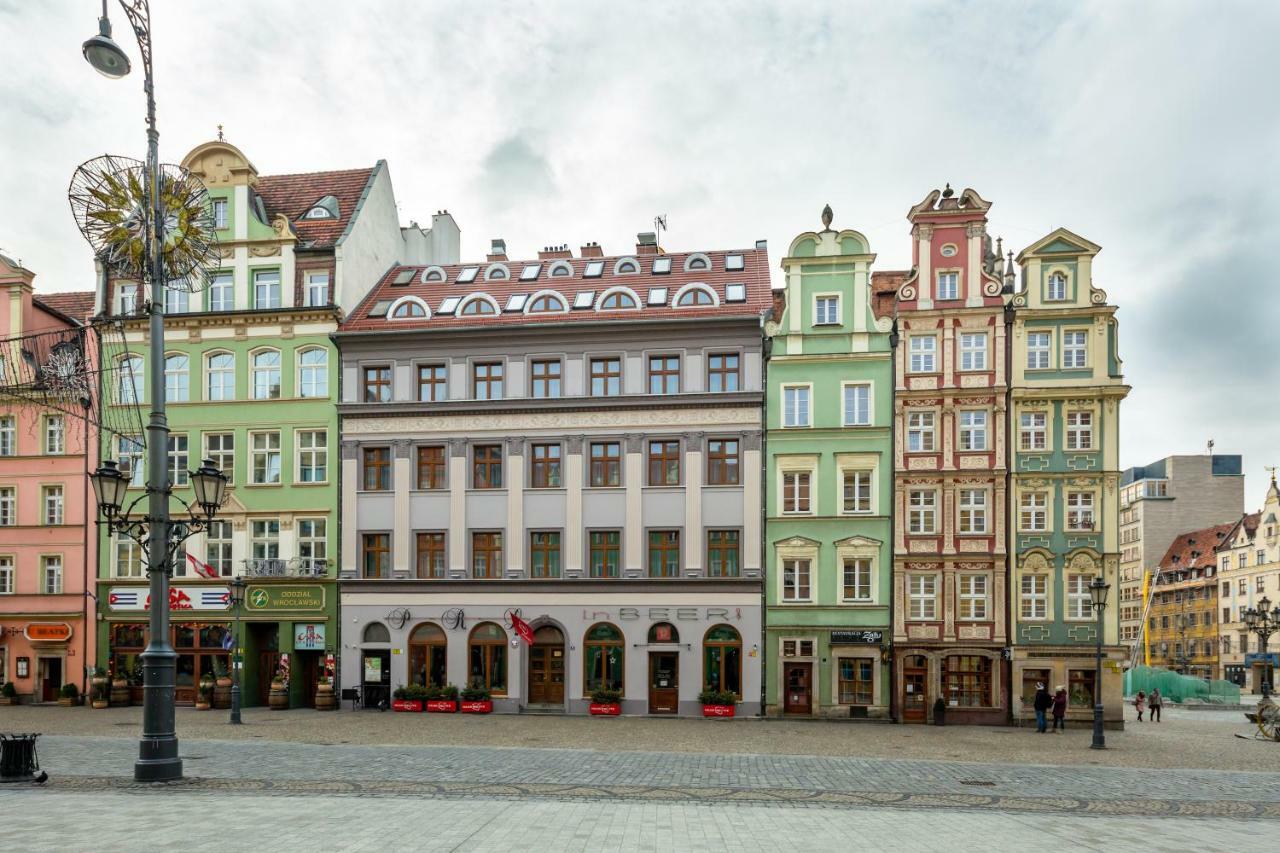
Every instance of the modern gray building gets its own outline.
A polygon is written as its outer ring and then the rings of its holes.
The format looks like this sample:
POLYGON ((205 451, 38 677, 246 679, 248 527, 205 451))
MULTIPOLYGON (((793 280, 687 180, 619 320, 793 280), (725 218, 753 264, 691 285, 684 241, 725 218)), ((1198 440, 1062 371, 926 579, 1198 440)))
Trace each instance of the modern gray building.
POLYGON ((707 686, 739 694, 738 714, 758 714, 761 694, 761 447, 763 423, 763 317, 772 305, 766 248, 665 254, 650 234, 642 234, 633 255, 605 257, 598 244, 585 245, 577 258, 564 246, 543 250, 534 261, 509 261, 499 240, 483 264, 393 267, 350 314, 336 336, 342 365, 341 679, 344 686, 365 688, 366 702, 402 684, 483 682, 493 693, 495 710, 586 712, 595 687, 622 689, 624 714, 701 714, 698 694, 707 686), (519 637, 518 619, 533 627, 532 644, 519 637))

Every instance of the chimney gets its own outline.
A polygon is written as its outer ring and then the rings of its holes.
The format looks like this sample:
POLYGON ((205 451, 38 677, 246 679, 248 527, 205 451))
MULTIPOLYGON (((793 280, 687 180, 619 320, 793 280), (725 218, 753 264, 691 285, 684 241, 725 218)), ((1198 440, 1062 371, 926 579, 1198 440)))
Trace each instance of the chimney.
POLYGON ((636 255, 655 255, 659 253, 658 244, 656 232, 642 232, 637 234, 636 255))
POLYGON ((597 242, 591 242, 584 244, 581 248, 581 257, 586 258, 594 258, 603 257, 603 250, 597 242))
POLYGON ((539 251, 538 256, 539 260, 556 259, 568 259, 572 258, 572 254, 566 243, 558 246, 548 246, 539 251))
POLYGON ((491 248, 486 260, 489 262, 503 262, 507 261, 505 241, 501 238, 494 238, 491 243, 491 248))

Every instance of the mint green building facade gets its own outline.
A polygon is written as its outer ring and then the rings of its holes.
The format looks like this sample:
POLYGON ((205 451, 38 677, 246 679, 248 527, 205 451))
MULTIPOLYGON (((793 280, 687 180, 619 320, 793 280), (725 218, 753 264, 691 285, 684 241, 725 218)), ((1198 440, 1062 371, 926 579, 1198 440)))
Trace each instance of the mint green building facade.
POLYGON ((872 311, 869 267, 874 259, 865 237, 854 230, 830 230, 828 212, 825 231, 801 234, 792 243, 783 264, 786 287, 766 328, 773 344, 767 370, 766 517, 766 627, 765 696, 766 714, 882 718, 890 716, 889 651, 892 591, 892 372, 889 318, 877 321, 872 311))

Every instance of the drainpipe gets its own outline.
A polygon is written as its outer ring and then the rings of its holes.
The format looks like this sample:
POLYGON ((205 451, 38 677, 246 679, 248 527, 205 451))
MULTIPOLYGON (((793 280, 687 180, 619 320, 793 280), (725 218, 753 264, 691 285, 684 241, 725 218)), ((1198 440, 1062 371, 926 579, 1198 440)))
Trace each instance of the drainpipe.
POLYGON ((890 389, 891 395, 890 418, 890 443, 888 463, 890 469, 891 487, 889 491, 889 556, 890 578, 888 641, 889 667, 889 706, 891 722, 898 723, 896 660, 894 645, 894 633, 896 629, 896 529, 897 523, 896 502, 896 447, 897 421, 895 401, 896 395, 897 367, 896 361, 900 337, 898 325, 898 295, 895 291, 891 330, 889 335, 890 353, 890 389))
POLYGON ((761 623, 760 636, 760 693, 759 716, 766 717, 767 683, 768 674, 767 667, 767 591, 768 577, 767 528, 768 470, 767 439, 768 423, 767 419, 768 367, 772 349, 772 339, 762 334, 762 356, 761 377, 763 394, 760 407, 762 428, 761 433, 760 475, 761 495, 759 506, 761 540, 759 544, 761 573, 760 600, 761 623))
POLYGON ((1006 410, 1005 421, 1006 550, 1005 578, 1006 582, 1006 646, 1010 651, 1010 659, 1005 662, 1007 719, 1011 725, 1015 720, 1012 655, 1014 632, 1014 621, 1016 592, 1012 585, 1016 541, 1015 522, 1017 517, 1014 505, 1013 482, 1013 446, 1016 436, 1012 427, 1012 364, 1012 340, 1014 320, 1014 312, 1011 302, 1006 302, 1002 312, 1005 329, 1004 353, 1006 390, 1005 395, 1006 410))

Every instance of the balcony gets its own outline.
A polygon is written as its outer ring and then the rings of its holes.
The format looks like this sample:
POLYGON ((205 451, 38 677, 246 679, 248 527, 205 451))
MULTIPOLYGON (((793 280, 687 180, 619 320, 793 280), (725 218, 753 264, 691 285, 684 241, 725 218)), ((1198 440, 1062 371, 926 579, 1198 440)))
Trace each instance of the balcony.
POLYGON ((323 578, 328 574, 329 563, 328 559, 306 558, 283 559, 279 558, 251 558, 243 561, 245 565, 245 576, 251 578, 323 578))

